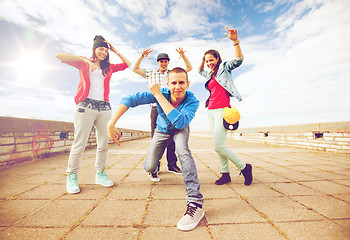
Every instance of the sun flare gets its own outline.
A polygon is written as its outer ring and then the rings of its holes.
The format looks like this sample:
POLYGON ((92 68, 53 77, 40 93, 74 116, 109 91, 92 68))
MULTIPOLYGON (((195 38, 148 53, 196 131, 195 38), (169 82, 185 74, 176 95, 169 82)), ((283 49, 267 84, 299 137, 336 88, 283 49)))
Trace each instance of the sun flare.
POLYGON ((22 81, 30 81, 39 82, 40 78, 40 75, 45 71, 47 67, 45 63, 43 62, 39 52, 37 52, 23 51, 21 55, 15 64, 19 76, 19 80, 22 81))

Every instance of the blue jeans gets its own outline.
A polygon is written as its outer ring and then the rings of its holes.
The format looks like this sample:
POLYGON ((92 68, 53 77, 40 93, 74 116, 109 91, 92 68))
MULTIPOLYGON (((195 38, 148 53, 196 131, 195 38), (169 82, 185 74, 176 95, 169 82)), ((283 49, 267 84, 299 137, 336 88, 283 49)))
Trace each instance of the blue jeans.
POLYGON ((167 134, 155 128, 155 132, 150 144, 144 166, 144 169, 148 172, 154 172, 157 168, 160 159, 161 159, 165 149, 172 140, 174 140, 176 148, 176 152, 180 161, 182 169, 184 181, 184 186, 186 190, 187 196, 186 198, 187 202, 194 202, 199 204, 203 204, 203 195, 199 192, 200 187, 200 183, 198 179, 197 171, 195 163, 188 145, 189 133, 189 126, 187 126, 181 130, 176 130, 171 134, 167 134))

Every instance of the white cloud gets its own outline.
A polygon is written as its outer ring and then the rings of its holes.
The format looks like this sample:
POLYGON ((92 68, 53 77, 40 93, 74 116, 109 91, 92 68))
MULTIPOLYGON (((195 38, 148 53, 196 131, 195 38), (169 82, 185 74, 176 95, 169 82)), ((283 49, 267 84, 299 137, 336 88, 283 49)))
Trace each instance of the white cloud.
MULTIPOLYGON (((253 46, 249 45, 245 48, 245 64, 251 64, 254 68, 239 76, 236 80, 238 86, 244 96, 244 101, 239 104, 247 121, 247 125, 255 126, 260 122, 255 119, 261 119, 260 125, 279 125, 310 122, 343 121, 350 119, 349 96, 350 88, 348 81, 350 74, 350 44, 347 40, 350 35, 350 21, 346 10, 350 5, 344 1, 325 1, 321 7, 315 8, 297 19, 293 16, 286 18, 281 22, 277 21, 277 28, 280 32, 277 38, 253 46), (264 50, 265 46, 275 43, 275 49, 264 50), (286 22, 294 23, 286 28, 286 22)), ((244 40, 241 45, 244 47, 244 40)))
MULTIPOLYGON (((223 6, 221 5, 220 1, 206 0, 193 0, 189 1, 185 0, 149 0, 145 1, 131 0, 127 1, 117 0, 118 5, 128 11, 127 19, 136 22, 136 19, 143 22, 147 26, 151 27, 152 31, 148 34, 160 35, 158 34, 166 34, 172 32, 184 36, 188 36, 200 33, 203 34, 210 31, 215 23, 212 23, 209 17, 210 15, 224 12, 223 6), (142 21, 140 18, 142 16, 142 21)), ((129 25, 127 29, 131 29, 129 25)))
MULTIPOLYGON (((268 2, 257 7, 265 13, 271 13, 267 19, 269 27, 274 23, 276 28, 263 35, 240 35, 241 44, 245 58, 242 66, 233 73, 236 84, 243 97, 243 103, 232 99, 232 104, 238 107, 242 114, 241 127, 289 124, 311 122, 349 120, 349 87, 350 44, 350 19, 347 12, 350 7, 349 0, 306 0, 302 1, 288 0, 275 0, 272 5, 268 2), (291 6, 289 10, 277 17, 272 15, 277 8, 291 6)), ((135 0, 124 1, 74 0, 47 1, 33 0, 1 0, 0 5, 0 19, 38 32, 60 43, 66 51, 73 54, 86 55, 91 53, 92 40, 95 34, 101 34, 132 62, 136 61, 142 50, 137 48, 150 39, 158 39, 148 46, 155 50, 151 55, 151 61, 143 59, 141 68, 156 68, 156 55, 160 52, 166 52, 171 56, 170 67, 185 66, 175 49, 183 46, 194 68, 189 74, 191 82, 190 90, 196 93, 205 80, 196 73, 204 52, 210 48, 217 49, 225 60, 231 60, 235 54, 231 43, 224 34, 226 26, 220 22, 227 13, 222 1, 204 0, 147 0, 143 1, 135 0), (128 34, 133 35, 138 34, 134 43, 128 34), (152 34, 151 38, 146 39, 148 33, 152 34)), ((72 118, 73 96, 67 97, 61 92, 52 92, 54 105, 57 111, 48 110, 47 116, 54 118, 72 118), (62 99, 65 104, 59 104, 62 99)), ((110 92, 116 95, 125 94, 121 86, 127 82, 138 82, 144 84, 145 80, 128 69, 113 75, 110 92)), ((192 131, 208 129, 206 111, 202 103, 191 126, 192 131)), ((246 30, 257 24, 250 15, 246 15, 242 25, 246 30)), ((10 112, 23 104, 19 94, 13 104, 3 112, 10 112)), ((37 114, 33 108, 23 109, 23 115, 44 117, 45 113, 37 114)), ((134 119, 148 119, 149 116, 140 110, 133 113, 134 119)), ((32 96, 24 95, 30 99, 38 92, 41 97, 42 92, 32 88, 32 96)), ((121 62, 117 56, 111 53, 111 62, 121 62)), ((40 103, 39 98, 33 98, 33 106, 40 103)), ((125 124, 131 123, 133 118, 126 116, 125 124)), ((138 124, 148 130, 149 122, 138 124)), ((6 93, 6 88, 2 87, 1 91, 6 93)), ((50 105, 44 105, 45 109, 49 109, 50 105)), ((250 7, 255 4, 249 0, 250 7)), ((147 113, 149 108, 143 108, 147 113)))

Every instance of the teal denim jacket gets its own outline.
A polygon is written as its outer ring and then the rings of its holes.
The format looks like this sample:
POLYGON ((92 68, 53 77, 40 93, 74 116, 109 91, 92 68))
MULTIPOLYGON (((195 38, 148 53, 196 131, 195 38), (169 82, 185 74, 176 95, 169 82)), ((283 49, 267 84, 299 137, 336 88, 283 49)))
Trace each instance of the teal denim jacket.
MULTIPOLYGON (((231 77, 231 71, 236 68, 240 66, 242 64, 244 57, 240 57, 242 58, 237 58, 230 61, 227 61, 221 64, 217 73, 215 77, 216 81, 226 90, 227 90, 231 97, 234 97, 238 99, 238 101, 242 101, 242 98, 235 86, 233 81, 231 77)), ((208 86, 208 84, 211 78, 212 71, 208 72, 203 69, 199 69, 199 74, 206 78, 205 88, 209 91, 208 86)), ((209 100, 209 97, 206 103, 206 107, 209 100)))

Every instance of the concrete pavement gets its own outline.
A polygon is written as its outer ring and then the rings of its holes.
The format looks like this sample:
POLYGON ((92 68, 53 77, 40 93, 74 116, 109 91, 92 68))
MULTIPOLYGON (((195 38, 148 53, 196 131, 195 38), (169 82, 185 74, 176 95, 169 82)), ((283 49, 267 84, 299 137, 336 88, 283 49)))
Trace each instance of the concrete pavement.
POLYGON ((161 167, 160 182, 152 183, 143 168, 143 164, 150 139, 144 139, 122 143, 122 149, 112 144, 110 150, 107 173, 116 186, 109 189, 94 184, 94 171, 95 149, 86 150, 83 157, 79 178, 81 193, 74 195, 67 194, 65 188, 66 177, 65 172, 68 154, 59 154, 46 159, 40 159, 0 169, 0 239, 153 239, 218 239, 270 239, 350 239, 350 155, 324 152, 313 152, 299 149, 275 147, 269 145, 253 144, 228 140, 228 144, 244 161, 253 165, 254 180, 252 186, 245 186, 238 170, 230 163, 232 183, 220 186, 213 184, 219 175, 220 170, 217 155, 212 149, 211 138, 191 137, 190 142, 192 153, 196 162, 201 186, 201 191, 205 197, 204 208, 206 215, 197 228, 189 232, 182 232, 176 229, 176 224, 186 210, 185 193, 182 176, 168 173, 164 159, 161 167))

